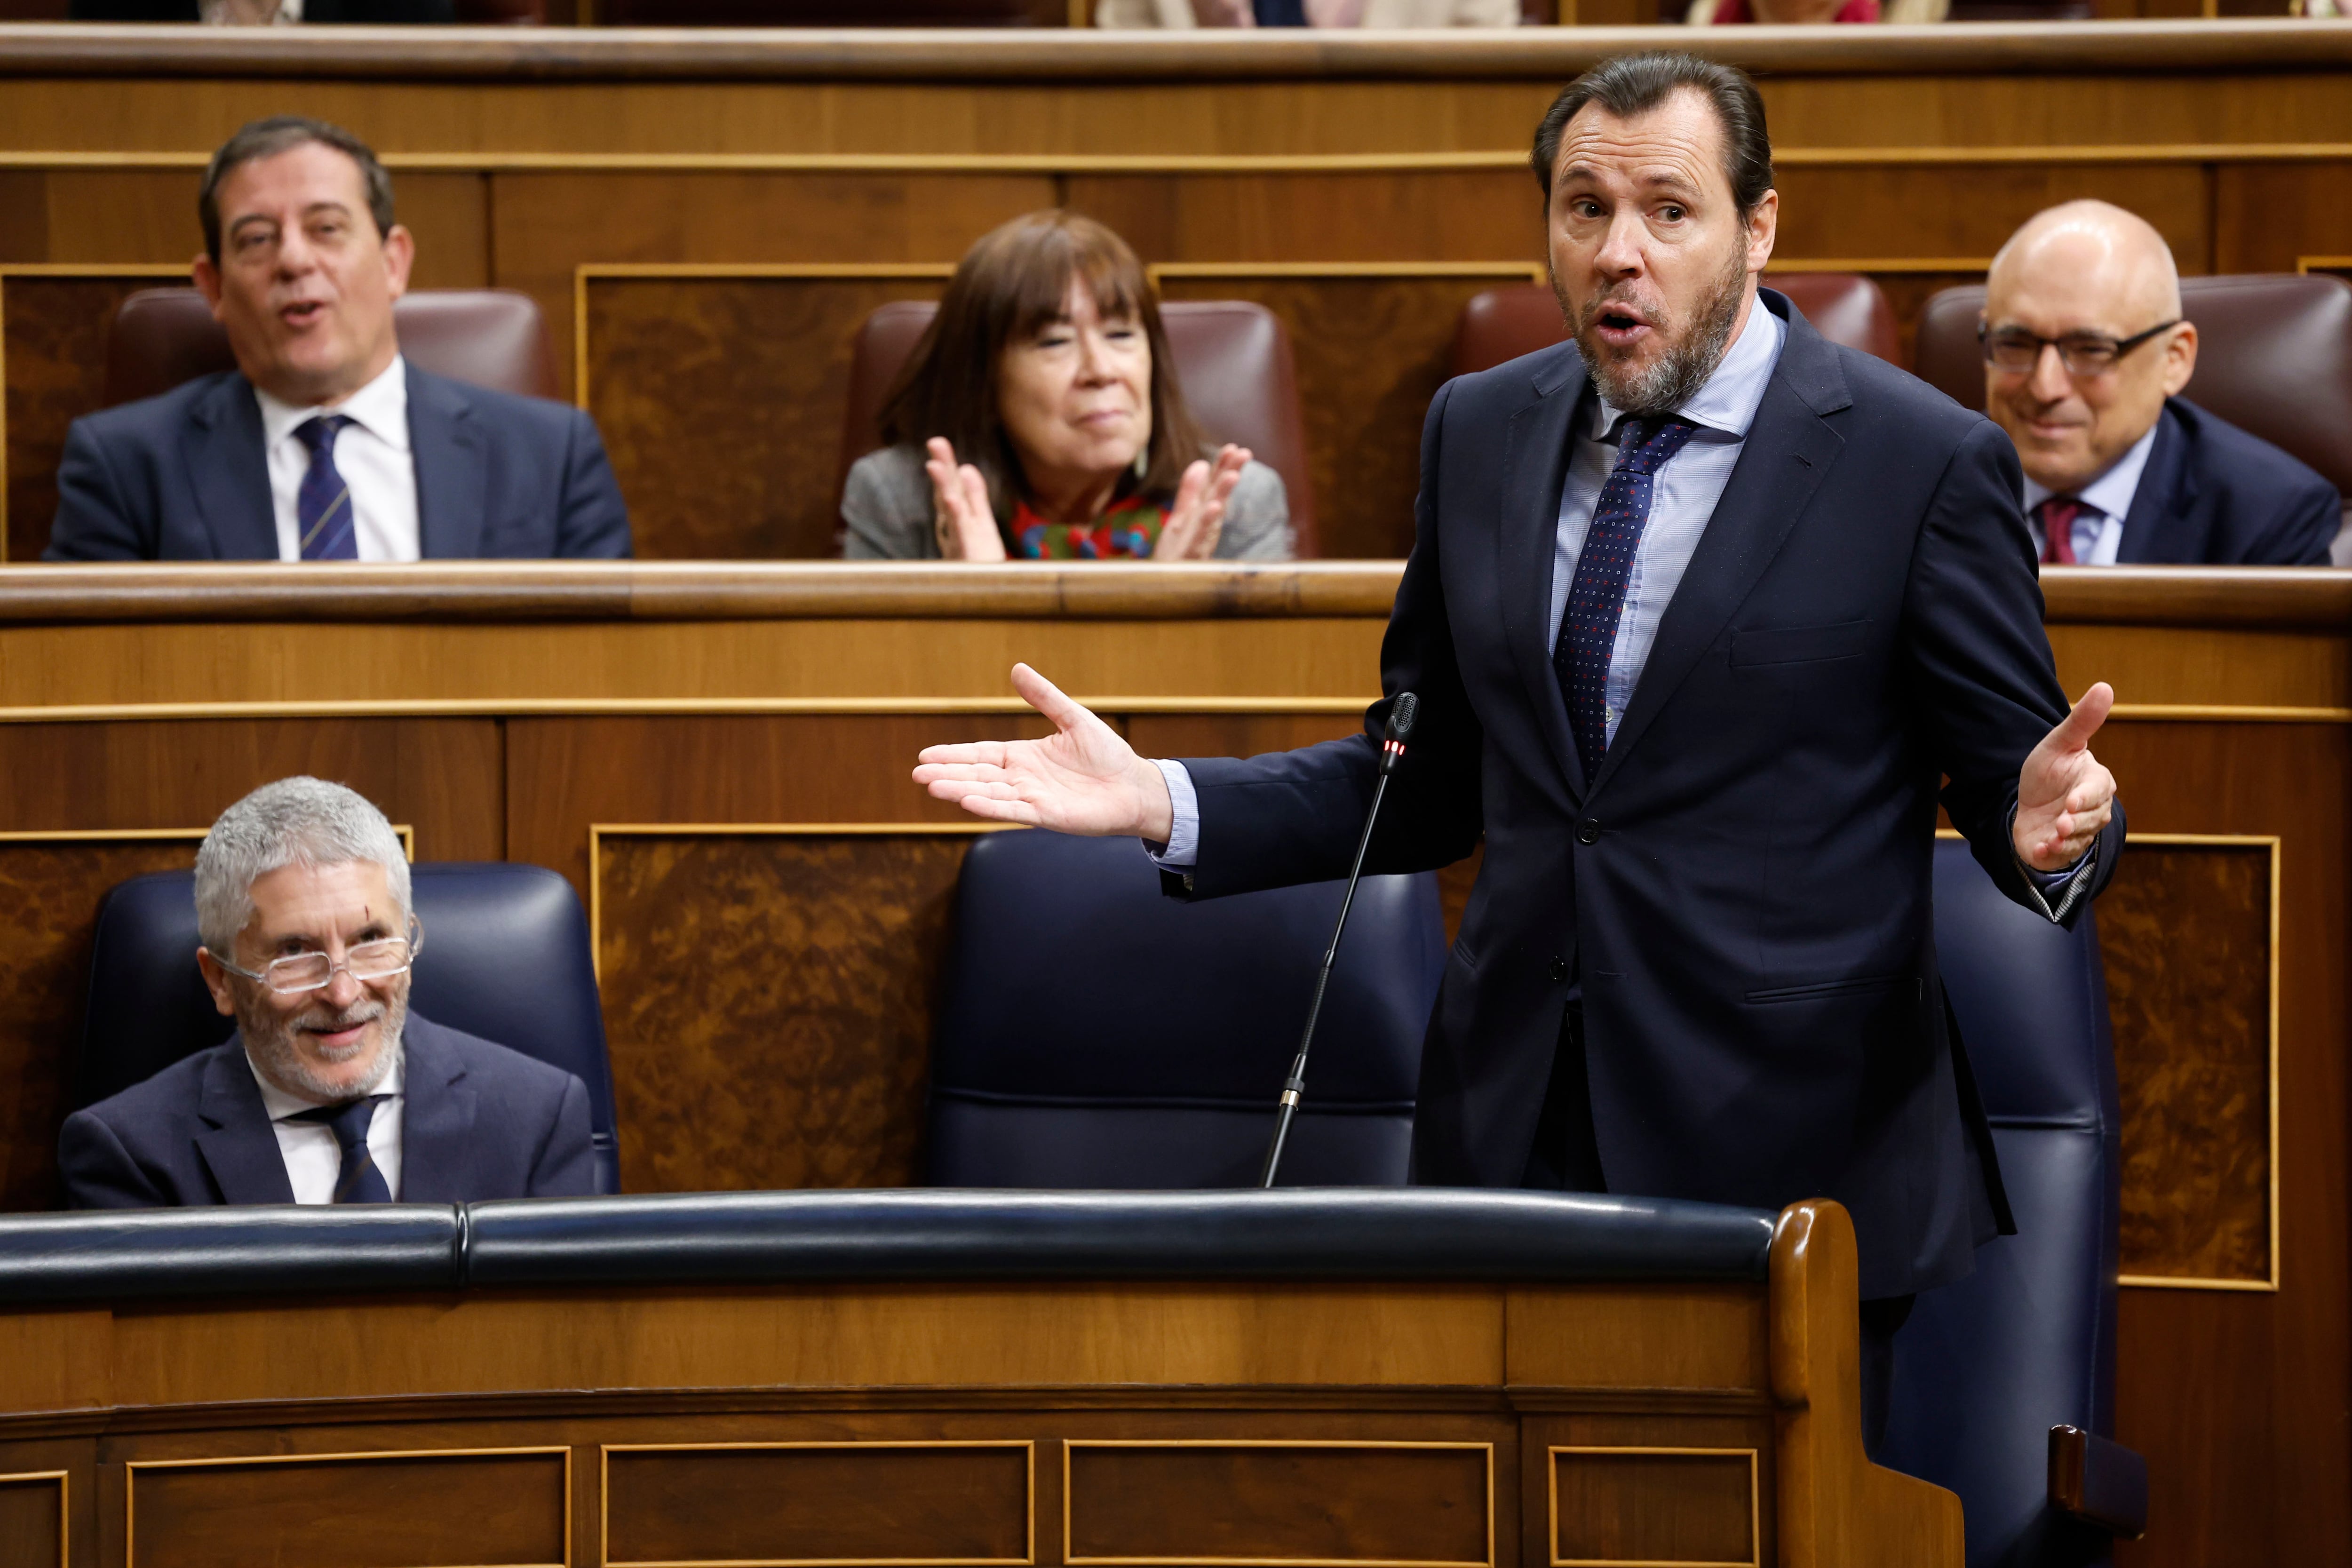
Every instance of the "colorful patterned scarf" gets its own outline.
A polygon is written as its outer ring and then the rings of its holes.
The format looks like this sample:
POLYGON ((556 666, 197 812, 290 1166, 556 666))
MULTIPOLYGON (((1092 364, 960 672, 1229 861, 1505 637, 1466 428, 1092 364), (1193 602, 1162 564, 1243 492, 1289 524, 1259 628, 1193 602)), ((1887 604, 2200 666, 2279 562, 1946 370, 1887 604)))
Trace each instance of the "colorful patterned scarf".
POLYGON ((1139 495, 1116 502, 1092 524, 1052 523, 1037 516, 1024 501, 1017 502, 1012 530, 1014 554, 1023 559, 1077 560, 1142 559, 1152 556, 1167 520, 1166 511, 1139 495))

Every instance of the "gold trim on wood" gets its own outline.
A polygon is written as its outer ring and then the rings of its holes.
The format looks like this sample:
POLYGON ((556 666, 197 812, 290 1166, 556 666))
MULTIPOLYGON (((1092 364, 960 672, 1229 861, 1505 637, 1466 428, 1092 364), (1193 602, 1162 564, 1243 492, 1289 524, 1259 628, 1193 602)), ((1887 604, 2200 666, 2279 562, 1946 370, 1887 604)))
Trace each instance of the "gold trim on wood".
POLYGON ((136 1568, 135 1540, 135 1485, 139 1471, 311 1463, 357 1462, 393 1459, 436 1459, 477 1457, 562 1456, 563 1492, 562 1507, 563 1553, 561 1563, 470 1565, 467 1568, 572 1568, 572 1452, 569 1446, 528 1446, 250 1455, 239 1455, 179 1459, 129 1460, 125 1468, 124 1562, 126 1568, 136 1568))
MULTIPOLYGON (((121 828, 0 830, 0 845, 14 843, 58 842, 62 843, 174 840, 200 843, 208 836, 209 827, 185 828, 121 828)), ((393 829, 402 841, 408 861, 415 862, 415 829, 411 825, 394 824, 393 829)))
POLYGON ((1474 260, 1466 261, 1223 261, 1156 263, 1147 268, 1147 277, 1155 289, 1169 279, 1237 279, 1328 278, 1332 279, 1483 278, 1515 279, 1541 284, 1547 278, 1546 267, 1541 261, 1474 260))
POLYGON ((70 1516, 69 1495, 69 1471, 63 1469, 0 1474, 0 1487, 51 1481, 57 1483, 58 1502, 58 1524, 59 1545, 58 1568, 70 1568, 71 1555, 69 1541, 70 1516))
POLYGON ((1767 263, 1766 274, 1780 273, 1864 273, 1905 274, 1984 273, 1990 270, 1990 258, 1775 258, 1767 263))
POLYGON ((1495 1568, 1496 1555, 1495 1447, 1492 1442, 1364 1439, 1139 1438, 1135 1439, 1066 1439, 1063 1444, 1063 1562, 1076 1568, 1227 1568, 1231 1565, 1254 1565, 1257 1568, 1495 1568), (1237 1448, 1476 1450, 1484 1454, 1486 1481, 1485 1559, 1468 1562, 1437 1559, 1218 1557, 1198 1556, 1080 1556, 1073 1551, 1071 1453, 1077 1448, 1237 1448))
POLYGON ((1550 1568, 1760 1568, 1760 1492, 1758 1449, 1639 1446, 1624 1447, 1556 1445, 1547 1447, 1548 1535, 1546 1548, 1550 1568), (1559 1514, 1558 1494, 1558 1456, 1571 1455, 1746 1458, 1750 1487, 1750 1552, 1748 1558, 1737 1560, 1690 1560, 1563 1558, 1558 1555, 1559 1514))
POLYGON ((1033 1439, 916 1439, 897 1441, 762 1441, 604 1444, 599 1449, 599 1564, 604 1568, 919 1568, 928 1564, 947 1568, 1027 1568, 1035 1562, 1036 1442, 1033 1439), (926 1450, 943 1448, 991 1448, 1024 1451, 1025 1492, 1024 1509, 1025 1555, 1019 1557, 954 1558, 931 1556, 907 1558, 845 1557, 803 1558, 622 1560, 610 1557, 610 1458, 614 1453, 765 1450, 926 1450))
POLYGON ((2307 275, 2317 269, 2331 273, 2339 270, 2352 270, 2352 256, 2297 257, 2295 269, 2298 275, 2307 275))
MULTIPOLYGON (((0 709, 0 724, 14 723, 274 718, 338 718, 863 715, 1029 713, 1034 710, 1017 698, 846 698, 323 700, 316 701, 86 705, 0 709)), ((1154 697, 1076 698, 1098 714, 1358 714, 1378 697, 1154 697)))

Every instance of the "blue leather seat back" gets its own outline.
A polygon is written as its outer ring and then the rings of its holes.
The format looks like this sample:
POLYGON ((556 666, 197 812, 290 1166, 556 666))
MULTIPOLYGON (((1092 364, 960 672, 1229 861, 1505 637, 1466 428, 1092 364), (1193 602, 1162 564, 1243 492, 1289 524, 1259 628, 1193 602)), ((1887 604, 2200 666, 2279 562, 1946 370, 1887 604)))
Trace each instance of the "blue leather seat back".
POLYGON ((1964 1500, 1969 1567, 2072 1564, 2105 1561, 2109 1539, 2067 1520, 2047 1503, 2047 1431, 2061 1423, 2112 1436, 2119 1231, 2120 1121, 2105 990, 2093 910, 2067 932, 2004 899, 1958 841, 1936 845, 1935 903, 1939 964, 1989 1116, 2019 1232, 1977 1250, 1975 1273, 1955 1285, 1924 1293, 1897 1341, 1885 1464, 1954 1489, 1964 1500))
MULTIPOLYGON (((1090 839, 1029 830, 989 835, 975 841, 961 872, 932 1047, 929 1174, 934 1185, 1063 1188, 1192 1188, 1254 1184, 1344 886, 1339 882, 1186 903, 1162 897, 1158 873, 1133 839, 1090 839)), ((1360 889, 1319 1022, 1303 1107, 1284 1160, 1284 1185, 1389 1184, 1405 1181, 1421 1046, 1447 948, 1433 875, 1365 878, 1360 889)))
MULTIPOLYGON (((425 936, 411 990, 411 1006, 435 1021, 496 1042, 579 1076, 589 1091, 600 1194, 620 1191, 612 1081, 584 912, 566 879, 544 868, 509 863, 425 863, 412 868, 413 899, 425 936)), ((176 1060, 225 1040, 235 1026, 215 1011, 195 967, 197 935, 192 872, 171 872, 131 879, 110 890, 101 904, 92 957, 90 990, 77 1076, 77 1105, 90 1104, 142 1080, 176 1060)))

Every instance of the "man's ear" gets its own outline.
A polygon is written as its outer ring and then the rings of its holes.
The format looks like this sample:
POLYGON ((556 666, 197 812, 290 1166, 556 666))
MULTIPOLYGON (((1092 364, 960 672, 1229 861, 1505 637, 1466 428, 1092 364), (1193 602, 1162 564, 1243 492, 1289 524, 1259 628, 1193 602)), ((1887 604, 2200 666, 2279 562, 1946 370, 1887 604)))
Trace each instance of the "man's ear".
POLYGON ((192 261, 191 269, 192 279, 217 321, 220 315, 222 294, 222 282, 218 268, 208 253, 198 253, 192 261))
POLYGON ((1747 219, 1748 251, 1747 268, 1750 275, 1761 274, 1771 257, 1777 236, 1777 189, 1768 189, 1747 219))
POLYGON ((390 297, 395 300, 408 290, 415 255, 414 237, 404 226, 395 224, 385 237, 383 244, 390 297))
POLYGON ((2165 349, 2165 362, 2162 375, 2162 384, 2167 397, 2177 395, 2188 385, 2192 376, 2197 357, 2198 333, 2194 324, 2184 321, 2174 331, 2165 349))
POLYGON ((234 994, 231 989, 232 977, 215 956, 206 949, 200 947, 197 952, 197 961, 200 973, 219 1013, 226 1016, 235 1016, 234 994))

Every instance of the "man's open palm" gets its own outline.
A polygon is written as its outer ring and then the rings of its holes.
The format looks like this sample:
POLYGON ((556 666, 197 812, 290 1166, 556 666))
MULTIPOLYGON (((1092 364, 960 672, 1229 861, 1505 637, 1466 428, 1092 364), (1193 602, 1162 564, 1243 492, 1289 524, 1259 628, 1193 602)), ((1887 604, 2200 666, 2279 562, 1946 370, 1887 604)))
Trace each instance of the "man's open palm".
POLYGON ((2116 786, 2112 773, 2092 754, 2088 744, 2114 705, 2114 692, 2105 682, 2093 684, 2069 713, 2032 752, 2021 770, 2019 801, 2012 836, 2017 855, 2030 867, 2046 872, 2062 871, 2078 861, 2110 819, 2116 786))
POLYGON ((913 779, 936 798, 956 802, 973 816, 1079 835, 1132 835, 1157 842, 1167 840, 1173 814, 1164 778, 1156 763, 1139 757, 1116 731, 1025 664, 1017 664, 1011 674, 1017 694, 1055 725, 1055 734, 1040 741, 987 742, 929 747, 920 752, 913 779))

